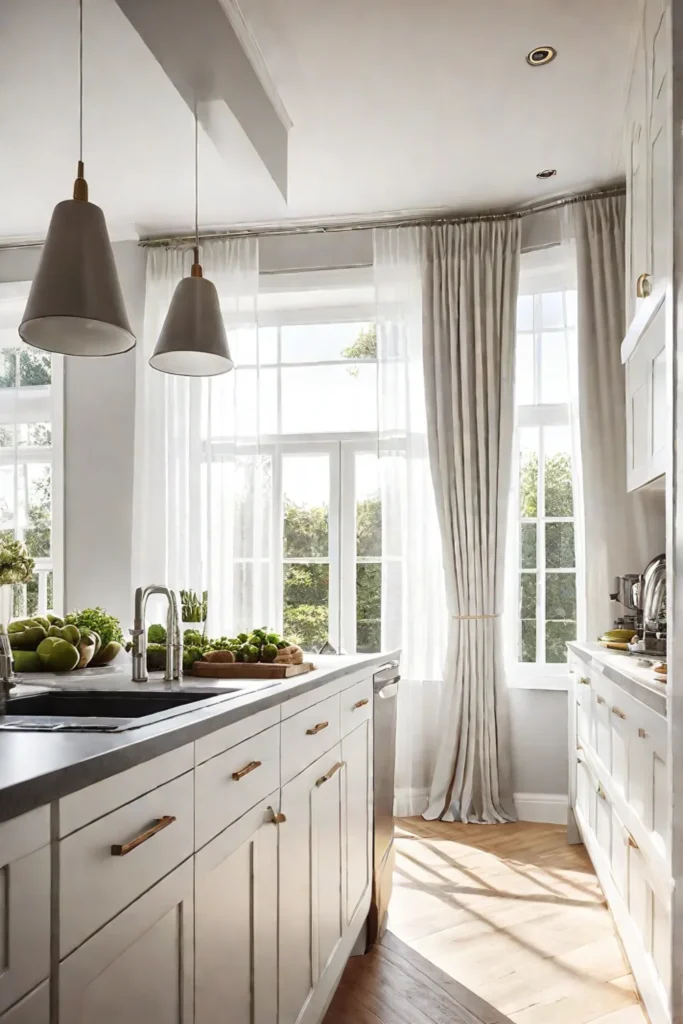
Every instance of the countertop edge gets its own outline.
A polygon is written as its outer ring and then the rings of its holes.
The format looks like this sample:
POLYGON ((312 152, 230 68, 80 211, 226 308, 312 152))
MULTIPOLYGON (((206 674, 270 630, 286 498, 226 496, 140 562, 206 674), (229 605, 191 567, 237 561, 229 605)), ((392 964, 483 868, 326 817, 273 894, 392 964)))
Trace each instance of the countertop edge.
MULTIPOLYGON (((286 689, 274 687, 249 693, 214 704, 211 708, 197 709, 167 721, 116 735, 119 743, 66 764, 6 785, 0 776, 0 823, 9 820, 192 742, 258 712, 281 704, 364 668, 371 669, 399 656, 400 652, 390 651, 375 655, 358 656, 358 662, 319 670, 309 676, 294 677, 286 689)), ((29 737, 33 741, 58 739, 51 733, 0 733, 0 752, 5 739, 17 746, 29 737)), ((85 736, 94 737, 94 733, 79 733, 59 738, 71 740, 85 736)), ((111 736, 101 736, 102 742, 113 740, 111 736)))
POLYGON ((585 661, 596 662, 605 676, 612 682, 619 686, 636 699, 664 718, 667 718, 667 691, 656 688, 666 684, 648 683, 637 678, 633 673, 633 665, 630 672, 627 662, 623 667, 614 661, 620 657, 627 661, 628 656, 601 647, 597 644, 579 641, 571 641, 566 644, 575 655, 585 661))

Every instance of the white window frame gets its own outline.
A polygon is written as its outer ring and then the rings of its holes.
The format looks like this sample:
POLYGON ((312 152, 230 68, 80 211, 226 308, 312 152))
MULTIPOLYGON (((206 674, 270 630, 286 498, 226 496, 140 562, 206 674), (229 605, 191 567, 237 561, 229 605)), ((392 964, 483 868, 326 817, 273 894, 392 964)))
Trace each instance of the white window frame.
POLYGON ((580 458, 570 403, 542 403, 541 398, 541 350, 543 334, 568 332, 565 300, 565 327, 537 327, 543 294, 548 292, 567 291, 567 282, 558 280, 556 270, 546 285, 538 275, 533 288, 520 289, 520 295, 534 295, 534 331, 519 331, 523 334, 534 333, 534 403, 516 406, 510 510, 508 526, 508 546, 505 643, 507 680, 510 688, 566 691, 570 682, 567 663, 523 662, 518 660, 520 637, 519 601, 521 576, 524 571, 521 566, 520 526, 526 522, 536 524, 536 569, 527 571, 536 575, 536 644, 537 656, 545 650, 545 586, 547 570, 545 566, 545 524, 555 522, 574 522, 575 568, 551 569, 553 573, 575 573, 577 637, 582 639, 585 629, 585 570, 582 529, 583 514, 580 481, 580 458), (574 513, 572 517, 545 517, 543 427, 568 427, 572 438, 572 465, 574 513), (537 516, 531 520, 520 517, 520 488, 519 431, 524 428, 537 428, 539 435, 537 516))
MULTIPOLYGON (((17 409, 23 406, 25 411, 10 419, 0 418, 4 423, 51 421, 51 446, 23 448, 17 452, 14 448, 0 448, 0 466, 13 465, 17 463, 50 463, 51 504, 51 553, 49 557, 35 558, 35 570, 38 576, 38 611, 43 614, 49 610, 62 613, 64 605, 64 357, 52 353, 51 362, 51 382, 48 395, 46 387, 21 387, 14 389, 17 409), (48 610, 47 598, 47 582, 50 571, 53 576, 53 608, 48 610)), ((0 302, 16 300, 18 317, 23 310, 31 285, 30 281, 0 283, 0 302)), ((17 334, 16 344, 19 349, 25 344, 17 334)), ((15 528, 15 536, 23 540, 23 532, 15 528)), ((15 473, 15 508, 17 480, 15 473)))

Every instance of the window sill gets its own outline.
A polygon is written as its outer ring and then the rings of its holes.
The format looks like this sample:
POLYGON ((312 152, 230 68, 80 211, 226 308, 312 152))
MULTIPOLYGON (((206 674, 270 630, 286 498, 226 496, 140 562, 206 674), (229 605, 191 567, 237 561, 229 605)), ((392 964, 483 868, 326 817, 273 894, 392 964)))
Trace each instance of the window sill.
POLYGON ((508 674, 508 688, 514 689, 557 691, 567 691, 569 687, 569 671, 566 666, 562 666, 562 671, 558 672, 541 671, 536 673, 521 673, 510 670, 508 674))

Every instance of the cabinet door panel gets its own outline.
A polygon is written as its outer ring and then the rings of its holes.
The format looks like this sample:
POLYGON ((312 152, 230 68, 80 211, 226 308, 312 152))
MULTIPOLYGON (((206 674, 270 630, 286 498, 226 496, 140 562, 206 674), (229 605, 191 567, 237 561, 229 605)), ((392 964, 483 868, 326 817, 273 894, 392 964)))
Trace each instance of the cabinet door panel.
POLYGON ((188 860, 115 918, 70 955, 59 967, 59 1024, 155 1024, 192 1024, 193 990, 193 861, 188 860))
POLYGON ((50 1024, 50 1012, 49 981, 45 982, 5 1013, 0 1015, 0 1024, 50 1024))
POLYGON ((218 836, 195 857, 195 935, 196 965, 195 988, 195 1024, 226 1024, 226 1007, 230 1008, 230 1024, 277 1024, 277 862, 278 830, 272 819, 272 810, 278 807, 279 794, 275 792, 218 836))
POLYGON ((0 1013, 27 993, 49 975, 50 935, 50 848, 46 846, 7 864, 0 863, 0 1013))
POLYGON ((372 792, 372 723, 369 719, 342 740, 342 755, 346 764, 345 787, 346 817, 346 924, 350 922, 370 882, 371 862, 372 792))
POLYGON ((279 869, 279 1024, 295 1024, 311 994, 313 987, 341 938, 342 928, 342 788, 343 773, 341 745, 337 745, 284 786, 281 793, 281 809, 287 820, 280 826, 279 869))

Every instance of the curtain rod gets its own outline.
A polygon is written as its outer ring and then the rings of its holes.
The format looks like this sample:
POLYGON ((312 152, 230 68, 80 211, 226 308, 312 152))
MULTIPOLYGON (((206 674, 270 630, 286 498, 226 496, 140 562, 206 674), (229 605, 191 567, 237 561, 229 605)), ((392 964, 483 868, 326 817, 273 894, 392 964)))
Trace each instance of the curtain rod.
MULTIPOLYGON (((390 215, 383 219, 372 219, 352 221, 331 221, 327 223, 305 223, 285 225, 268 224, 201 233, 199 237, 204 240, 245 237, 282 236, 301 234, 331 233, 388 227, 417 226, 452 223, 482 222, 505 219, 516 219, 577 203, 605 197, 626 194, 625 186, 621 185, 598 190, 573 194, 553 200, 520 208, 515 210, 466 215, 444 213, 439 215, 390 215)), ((138 245, 145 247, 165 246, 192 247, 194 236, 178 235, 165 237, 151 237, 140 239, 138 245)), ((0 244, 0 252, 21 249, 42 247, 44 239, 0 244)))
MULTIPOLYGON (((513 210, 480 214, 463 215, 448 213, 430 216, 426 215, 390 215, 382 219, 373 219, 350 221, 310 222, 286 225, 268 224, 200 233, 200 240, 332 233, 390 227, 423 226, 450 223, 488 222, 497 220, 516 219, 585 201, 626 194, 625 185, 620 185, 598 190, 573 194, 513 210)), ((139 244, 144 247, 181 247, 193 245, 193 236, 177 234, 177 236, 141 238, 139 244)))

